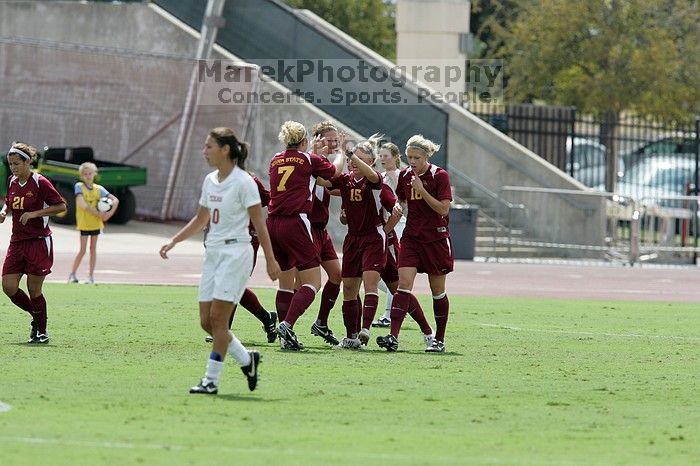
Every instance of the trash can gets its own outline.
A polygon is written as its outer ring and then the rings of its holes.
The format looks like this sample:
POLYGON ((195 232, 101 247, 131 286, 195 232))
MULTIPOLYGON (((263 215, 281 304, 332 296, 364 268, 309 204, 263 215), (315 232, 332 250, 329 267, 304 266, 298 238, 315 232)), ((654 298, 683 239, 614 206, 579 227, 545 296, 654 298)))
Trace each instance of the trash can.
POLYGON ((478 206, 466 204, 460 205, 452 205, 450 209, 450 230, 454 251, 454 259, 470 260, 474 260, 475 250, 476 230, 479 210, 478 206))

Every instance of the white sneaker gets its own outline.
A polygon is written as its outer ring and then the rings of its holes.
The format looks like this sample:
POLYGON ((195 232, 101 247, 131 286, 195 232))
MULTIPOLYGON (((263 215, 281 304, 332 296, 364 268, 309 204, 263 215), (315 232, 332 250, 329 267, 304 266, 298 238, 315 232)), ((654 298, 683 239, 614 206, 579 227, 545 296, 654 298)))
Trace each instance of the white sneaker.
POLYGON ((370 330, 365 328, 362 328, 358 335, 358 338, 363 346, 367 346, 368 342, 370 338, 370 330))
POLYGON ((426 349, 431 348, 433 345, 434 339, 434 335, 432 334, 428 335, 423 335, 424 340, 426 347, 426 349))
POLYGON ((361 349, 361 343, 359 338, 349 338, 345 337, 339 344, 333 347, 337 349, 361 349))
POLYGON ((76 276, 75 274, 70 274, 68 279, 68 283, 78 283, 79 281, 76 276))

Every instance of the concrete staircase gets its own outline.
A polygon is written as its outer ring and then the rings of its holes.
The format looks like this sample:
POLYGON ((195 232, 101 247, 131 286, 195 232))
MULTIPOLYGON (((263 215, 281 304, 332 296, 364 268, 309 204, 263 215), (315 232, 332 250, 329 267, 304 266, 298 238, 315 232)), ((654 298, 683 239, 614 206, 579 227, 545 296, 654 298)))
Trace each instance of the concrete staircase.
POLYGON ((500 218, 496 208, 483 206, 485 198, 481 197, 471 197, 462 190, 456 190, 455 201, 461 204, 479 206, 479 211, 477 219, 475 246, 475 256, 485 258, 486 260, 498 258, 520 259, 533 258, 563 258, 561 251, 551 248, 513 245, 508 242, 526 241, 530 240, 524 228, 515 224, 508 226, 508 219, 500 218), (465 195, 460 197, 460 192, 465 195))

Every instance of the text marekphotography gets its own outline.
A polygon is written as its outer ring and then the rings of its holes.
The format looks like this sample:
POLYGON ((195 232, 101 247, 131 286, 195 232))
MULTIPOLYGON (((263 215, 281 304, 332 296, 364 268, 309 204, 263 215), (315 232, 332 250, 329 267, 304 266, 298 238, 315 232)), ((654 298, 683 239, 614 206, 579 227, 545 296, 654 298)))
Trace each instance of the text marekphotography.
POLYGON ((403 60, 400 65, 387 66, 364 60, 310 59, 254 60, 256 65, 243 64, 239 62, 216 60, 199 61, 197 66, 198 100, 199 105, 242 105, 257 104, 284 105, 308 102, 319 106, 338 105, 342 106, 361 105, 413 105, 454 103, 460 105, 475 103, 503 103, 503 60, 428 60, 423 59, 403 60))

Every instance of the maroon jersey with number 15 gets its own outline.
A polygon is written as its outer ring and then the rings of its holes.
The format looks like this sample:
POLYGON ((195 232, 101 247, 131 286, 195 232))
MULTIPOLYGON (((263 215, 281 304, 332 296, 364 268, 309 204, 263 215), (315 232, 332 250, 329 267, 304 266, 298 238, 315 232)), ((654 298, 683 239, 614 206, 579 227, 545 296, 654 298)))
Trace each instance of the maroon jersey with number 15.
MULTIPOLYGON (((407 203, 408 214, 403 236, 409 236, 423 243, 433 242, 450 237, 448 228, 449 216, 442 216, 433 210, 417 191, 412 188, 411 181, 415 175, 409 167, 401 171, 398 178, 396 193, 399 200, 407 203)), ((419 177, 428 193, 440 201, 445 200, 452 200, 451 187, 448 173, 443 169, 430 163, 427 170, 419 177)))
POLYGON ((272 216, 285 215, 293 215, 310 212, 312 207, 312 193, 315 183, 315 177, 330 179, 335 175, 336 167, 324 157, 291 149, 275 155, 271 161, 269 170, 270 186, 270 202, 268 208, 268 214, 272 216))

